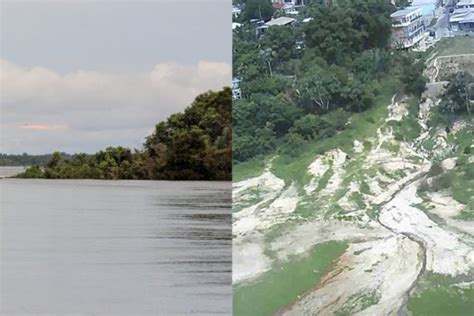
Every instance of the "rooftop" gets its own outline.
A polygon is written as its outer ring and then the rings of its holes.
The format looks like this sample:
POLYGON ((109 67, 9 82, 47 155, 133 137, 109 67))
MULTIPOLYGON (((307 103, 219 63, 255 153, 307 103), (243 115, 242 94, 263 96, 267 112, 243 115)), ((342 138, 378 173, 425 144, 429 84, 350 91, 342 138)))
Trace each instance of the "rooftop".
POLYGON ((470 23, 474 22, 474 12, 465 11, 465 12, 454 14, 450 17, 449 22, 451 23, 455 22, 464 23, 470 23))
POLYGON ((474 0, 463 0, 459 1, 456 5, 459 6, 464 5, 468 5, 473 4, 474 6, 474 0))
POLYGON ((235 30, 236 28, 241 27, 242 24, 241 23, 233 22, 232 25, 232 29, 235 30))
POLYGON ((393 18, 401 17, 411 14, 409 13, 413 13, 419 10, 421 13, 421 8, 409 8, 411 7, 402 10, 399 10, 391 14, 392 19, 393 18))
POLYGON ((294 18, 286 17, 280 17, 275 19, 274 19, 264 24, 267 26, 276 26, 287 25, 296 21, 294 18))
POLYGON ((471 12, 464 15, 458 17, 458 19, 453 19, 449 21, 452 22, 456 21, 460 23, 474 23, 474 12, 471 12))

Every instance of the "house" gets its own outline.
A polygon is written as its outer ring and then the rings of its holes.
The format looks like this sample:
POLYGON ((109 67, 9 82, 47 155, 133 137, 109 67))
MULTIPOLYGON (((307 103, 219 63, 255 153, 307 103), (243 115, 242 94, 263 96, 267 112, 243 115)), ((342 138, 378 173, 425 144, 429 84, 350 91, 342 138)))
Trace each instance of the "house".
POLYGON ((288 17, 279 17, 275 19, 273 19, 265 23, 265 25, 269 27, 272 26, 293 26, 296 21, 294 18, 288 17))
POLYGON ((257 33, 257 37, 265 33, 269 27, 274 26, 292 26, 296 23, 296 19, 289 17, 280 17, 273 19, 261 25, 256 28, 257 33))
POLYGON ((440 4, 439 0, 413 0, 410 6, 410 8, 420 8, 422 11, 422 16, 425 22, 425 25, 429 25, 432 22, 436 15, 436 10, 439 4, 440 4))
POLYGON ((421 8, 413 8, 409 7, 403 10, 399 10, 391 14, 392 24, 392 46, 396 48, 408 49, 418 47, 423 39, 426 37, 425 30, 425 24, 422 16, 422 12, 421 8))
POLYGON ((237 6, 233 5, 232 8, 232 13, 234 18, 237 18, 241 13, 241 8, 237 6))
POLYGON ((238 78, 233 78, 232 83, 232 99, 234 100, 241 99, 242 95, 241 96, 240 81, 238 78))
MULTIPOLYGON (((396 6, 396 2, 398 1, 395 0, 390 0, 390 3, 395 6, 396 6)), ((410 5, 413 1, 414 0, 409 0, 408 2, 410 5)))
POLYGON ((285 4, 282 8, 281 10, 287 15, 298 15, 299 13, 294 5, 289 4, 285 4))
POLYGON ((232 25, 232 30, 234 30, 242 26, 242 25, 241 23, 233 22, 232 25))
POLYGON ((474 0, 462 0, 457 3, 454 10, 451 15, 449 21, 450 28, 454 31, 474 31, 474 0))
POLYGON ((272 0, 272 4, 275 9, 280 9, 284 7, 285 5, 290 6, 297 7, 304 6, 307 0, 272 0))

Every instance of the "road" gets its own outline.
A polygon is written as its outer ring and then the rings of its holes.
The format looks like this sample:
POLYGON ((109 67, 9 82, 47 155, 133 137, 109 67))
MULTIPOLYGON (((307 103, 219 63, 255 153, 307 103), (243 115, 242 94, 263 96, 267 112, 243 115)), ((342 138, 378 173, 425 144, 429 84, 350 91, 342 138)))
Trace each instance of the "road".
POLYGON ((438 10, 442 10, 442 15, 437 17, 439 18, 438 19, 434 26, 434 29, 436 33, 436 38, 439 38, 448 37, 451 35, 451 31, 449 29, 449 10, 447 7, 443 7, 438 9, 438 10))

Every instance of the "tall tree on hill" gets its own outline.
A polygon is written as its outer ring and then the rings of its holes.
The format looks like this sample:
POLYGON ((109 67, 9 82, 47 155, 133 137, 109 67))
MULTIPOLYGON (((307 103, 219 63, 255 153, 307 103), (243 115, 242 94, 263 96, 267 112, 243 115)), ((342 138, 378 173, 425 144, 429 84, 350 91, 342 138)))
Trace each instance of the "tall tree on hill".
POLYGON ((473 107, 474 99, 474 77, 467 72, 459 72, 454 75, 450 81, 443 96, 441 106, 445 112, 463 114, 463 113, 468 114, 471 119, 472 115, 472 111, 471 108, 473 107))
POLYGON ((248 21, 252 19, 261 19, 265 21, 269 20, 272 17, 274 10, 272 6, 271 0, 246 0, 244 4, 244 8, 242 14, 244 21, 248 21))

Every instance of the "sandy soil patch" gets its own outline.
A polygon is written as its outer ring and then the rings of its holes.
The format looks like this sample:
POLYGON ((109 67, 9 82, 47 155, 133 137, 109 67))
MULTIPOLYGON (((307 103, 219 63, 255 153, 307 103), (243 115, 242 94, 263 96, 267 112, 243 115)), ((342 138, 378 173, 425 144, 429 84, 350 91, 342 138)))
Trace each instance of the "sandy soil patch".
POLYGON ((343 181, 343 176, 345 172, 344 167, 347 158, 347 154, 339 149, 331 150, 328 154, 329 158, 332 162, 332 166, 333 174, 329 180, 325 188, 319 193, 323 196, 330 195, 337 191, 340 188, 343 181))
POLYGON ((458 202, 451 197, 449 192, 444 191, 442 192, 432 192, 428 194, 429 201, 428 205, 430 206, 429 213, 435 214, 443 219, 448 227, 452 227, 458 231, 466 233, 474 236, 474 226, 472 222, 459 220, 452 218, 458 216, 461 212, 466 206, 463 204, 458 202))
POLYGON ((442 161, 441 163, 441 167, 446 171, 453 170, 456 165, 456 157, 452 157, 454 158, 448 158, 442 161))
POLYGON ((238 199, 243 192, 247 191, 252 188, 256 188, 260 189, 265 193, 272 193, 276 191, 280 191, 284 186, 284 181, 276 176, 267 169, 262 175, 242 181, 233 184, 233 188, 232 193, 233 195, 233 199, 238 199))
POLYGON ((319 181, 322 176, 330 169, 329 164, 326 160, 327 156, 319 156, 309 165, 308 169, 308 173, 313 176, 309 184, 304 187, 306 194, 309 194, 315 191, 318 187, 319 181))
POLYGON ((399 102, 393 102, 395 100, 392 100, 392 103, 388 106, 389 114, 390 115, 386 118, 386 122, 392 120, 399 121, 403 119, 403 117, 407 115, 408 113, 407 105, 406 100, 403 100, 399 102))
POLYGON ((233 235, 244 235, 255 230, 265 230, 276 224, 286 221, 295 210, 299 200, 297 190, 294 184, 293 184, 283 191, 279 190, 274 192, 270 192, 262 202, 244 209, 239 212, 233 214, 233 235))
POLYGON ((398 193, 393 199, 382 208, 379 218, 382 223, 397 232, 411 235, 422 241, 425 245, 427 249, 427 260, 426 269, 433 272, 437 273, 453 275, 466 274, 474 267, 474 250, 463 242, 453 233, 445 230, 429 219, 427 215, 413 205, 422 201, 416 194, 419 181, 409 185, 398 193))
POLYGON ((362 153, 364 149, 363 144, 363 143, 357 140, 354 140, 353 145, 353 149, 355 153, 362 153))
POLYGON ((271 268, 271 260, 264 255, 263 242, 263 235, 255 232, 253 235, 239 238, 234 238, 233 241, 232 276, 234 284, 257 277, 258 276, 271 268))
POLYGON ((418 258, 420 247, 414 242, 405 237, 390 235, 392 236, 352 244, 338 262, 334 269, 326 276, 319 285, 287 310, 283 315, 333 315, 336 311, 343 309, 353 315, 386 315, 395 314, 403 304, 406 292, 415 280, 421 268, 418 258), (379 297, 378 303, 364 310, 356 304, 348 306, 347 302, 352 302, 351 298, 363 295, 366 293, 373 293, 379 297))

